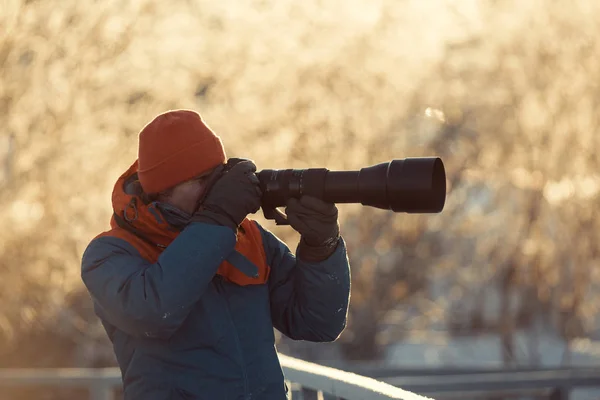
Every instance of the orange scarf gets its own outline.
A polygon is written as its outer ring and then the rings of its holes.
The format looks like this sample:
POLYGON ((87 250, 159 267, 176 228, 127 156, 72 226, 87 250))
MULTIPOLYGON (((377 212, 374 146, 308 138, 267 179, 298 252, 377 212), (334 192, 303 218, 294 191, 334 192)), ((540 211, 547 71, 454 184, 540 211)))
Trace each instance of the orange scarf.
MULTIPOLYGON (((110 222, 112 229, 97 236, 109 236, 121 238, 135 247, 140 253, 142 257, 152 263, 156 262, 162 252, 177 236, 180 232, 169 225, 159 209, 153 203, 145 204, 138 195, 128 194, 125 190, 126 183, 137 171, 138 164, 137 159, 126 172, 119 177, 113 189, 112 200, 114 214, 110 222), (121 227, 116 219, 115 215, 128 222, 128 224, 138 235, 128 229, 121 227)), ((261 233, 256 224, 250 220, 246 218, 238 229, 235 250, 243 255, 258 268, 258 277, 252 277, 245 274, 228 261, 224 261, 219 267, 217 273, 227 280, 241 286, 266 283, 271 269, 267 264, 261 233)))

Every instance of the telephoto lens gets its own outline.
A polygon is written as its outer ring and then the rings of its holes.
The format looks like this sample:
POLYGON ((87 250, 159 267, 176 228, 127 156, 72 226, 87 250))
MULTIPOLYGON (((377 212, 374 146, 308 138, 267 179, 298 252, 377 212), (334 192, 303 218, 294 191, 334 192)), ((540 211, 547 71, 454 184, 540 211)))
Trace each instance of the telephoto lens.
POLYGON ((405 213, 440 213, 443 209, 446 197, 446 177, 444 165, 441 159, 437 157, 413 158, 397 159, 363 168, 357 171, 331 171, 325 168, 293 169, 275 170, 271 169, 263 170, 257 173, 263 193, 262 206, 266 218, 273 218, 271 211, 286 204, 289 198, 310 195, 332 203, 359 203, 363 205, 405 213))

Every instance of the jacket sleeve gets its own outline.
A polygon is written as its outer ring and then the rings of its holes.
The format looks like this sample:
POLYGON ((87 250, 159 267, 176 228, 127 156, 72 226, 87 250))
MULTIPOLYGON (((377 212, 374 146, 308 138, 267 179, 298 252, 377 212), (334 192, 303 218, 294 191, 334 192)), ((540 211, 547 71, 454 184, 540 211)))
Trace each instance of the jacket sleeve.
POLYGON ((89 244, 82 258, 82 279, 95 303, 96 311, 100 317, 128 334, 139 337, 160 338, 168 338, 178 329, 208 286, 222 261, 234 250, 236 239, 232 229, 200 223, 192 223, 162 252, 156 263, 151 263, 142 258, 137 250, 124 240, 112 237, 101 237, 94 240, 89 244))
POLYGON ((304 262, 291 253, 287 245, 269 231, 259 225, 262 235, 268 263, 271 269, 269 283, 271 315, 274 327, 291 339, 318 342, 328 342, 336 340, 345 328, 350 297, 350 269, 346 251, 345 242, 341 239, 337 249, 327 260, 315 263, 304 262))

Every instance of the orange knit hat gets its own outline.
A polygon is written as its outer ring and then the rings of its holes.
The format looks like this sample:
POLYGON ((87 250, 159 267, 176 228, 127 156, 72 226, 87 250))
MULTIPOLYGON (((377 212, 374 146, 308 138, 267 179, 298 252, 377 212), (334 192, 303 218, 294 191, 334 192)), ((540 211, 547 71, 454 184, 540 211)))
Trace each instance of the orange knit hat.
POLYGON ((145 193, 157 193, 186 181, 206 171, 226 162, 225 150, 220 139, 204 122, 198 113, 190 110, 174 110, 159 115, 142 129, 139 135, 138 168, 138 177, 145 193))

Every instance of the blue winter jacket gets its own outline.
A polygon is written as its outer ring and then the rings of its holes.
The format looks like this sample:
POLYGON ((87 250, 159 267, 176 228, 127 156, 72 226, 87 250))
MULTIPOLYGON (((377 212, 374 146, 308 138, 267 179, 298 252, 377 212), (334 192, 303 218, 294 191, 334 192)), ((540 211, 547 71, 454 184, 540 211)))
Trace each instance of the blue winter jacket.
POLYGON ((101 320, 112 343, 122 374, 125 399, 146 400, 188 399, 205 400, 285 400, 287 390, 275 347, 273 327, 292 339, 319 342, 334 341, 345 328, 350 292, 350 273, 344 240, 327 260, 316 263, 307 263, 295 257, 286 245, 271 233, 253 221, 259 227, 270 272, 267 283, 258 285, 238 286, 215 274, 220 263, 231 255, 236 243, 236 236, 230 228, 194 222, 183 230, 160 255, 157 262, 151 263, 142 257, 136 248, 121 238, 106 236, 96 238, 89 244, 82 258, 82 278, 92 297, 96 313, 101 320))

